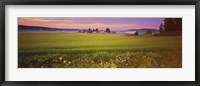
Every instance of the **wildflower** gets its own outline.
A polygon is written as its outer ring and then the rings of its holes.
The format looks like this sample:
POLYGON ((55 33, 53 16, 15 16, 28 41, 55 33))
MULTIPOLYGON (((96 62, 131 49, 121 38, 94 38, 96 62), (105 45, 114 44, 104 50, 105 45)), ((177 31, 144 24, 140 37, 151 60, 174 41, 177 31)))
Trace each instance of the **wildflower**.
POLYGON ((143 58, 146 58, 146 56, 143 56, 143 58))
POLYGON ((70 60, 68 63, 69 64, 71 64, 70 60))
POLYGON ((103 62, 100 62, 101 65, 103 65, 103 62))
POLYGON ((62 58, 62 57, 60 57, 59 59, 61 62, 62 58))
POLYGON ((64 65, 66 62, 66 60, 64 60, 63 63, 64 65))

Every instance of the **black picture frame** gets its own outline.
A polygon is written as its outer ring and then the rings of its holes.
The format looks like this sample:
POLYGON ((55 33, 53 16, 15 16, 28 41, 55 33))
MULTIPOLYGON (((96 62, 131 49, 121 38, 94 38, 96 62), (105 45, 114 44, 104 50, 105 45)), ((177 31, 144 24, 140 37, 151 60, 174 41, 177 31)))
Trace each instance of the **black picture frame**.
POLYGON ((0 84, 3 86, 35 86, 33 85, 42 86, 49 86, 47 85, 56 86, 77 86, 81 85, 88 86, 112 86, 110 85, 119 86, 199 86, 199 66, 200 58, 199 51, 200 45, 199 47, 200 29, 200 4, 200 0, 2 0, 0 3, 1 3, 0 10, 0 22, 1 20, 0 27, 1 25, 0 34, 0 61, 0 84), (6 47, 5 40, 5 16, 6 18, 5 11, 5 6, 8 5, 195 5, 195 81, 52 81, 5 81, 5 54, 5 45, 6 47))

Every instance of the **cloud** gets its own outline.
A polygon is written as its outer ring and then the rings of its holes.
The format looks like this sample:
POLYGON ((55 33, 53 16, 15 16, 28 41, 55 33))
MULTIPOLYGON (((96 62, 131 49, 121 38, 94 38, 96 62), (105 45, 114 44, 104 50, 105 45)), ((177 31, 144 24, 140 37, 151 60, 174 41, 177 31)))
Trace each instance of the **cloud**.
POLYGON ((37 26, 49 27, 56 28, 77 28, 81 29, 96 28, 102 29, 109 28, 113 30, 120 30, 129 29, 150 28, 158 28, 157 26, 145 25, 141 23, 140 24, 132 23, 124 24, 123 22, 122 24, 116 23, 108 23, 102 22, 102 20, 99 21, 94 19, 95 20, 90 19, 89 21, 87 18, 87 21, 82 18, 80 19, 76 18, 72 19, 74 18, 18 18, 18 24, 20 25, 37 26))
POLYGON ((28 22, 38 22, 42 23, 46 22, 50 23, 53 22, 51 23, 61 22, 68 23, 72 21, 69 19, 53 18, 19 18, 18 17, 19 21, 28 22))

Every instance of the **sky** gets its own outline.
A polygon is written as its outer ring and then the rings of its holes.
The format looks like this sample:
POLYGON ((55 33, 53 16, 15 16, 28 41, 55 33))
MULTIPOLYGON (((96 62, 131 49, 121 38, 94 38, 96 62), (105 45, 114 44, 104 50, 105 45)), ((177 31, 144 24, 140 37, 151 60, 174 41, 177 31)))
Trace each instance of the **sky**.
POLYGON ((79 17, 75 18, 69 17, 29 17, 20 17, 22 18, 18 18, 18 25, 36 26, 48 27, 55 28, 61 28, 66 29, 64 28, 73 29, 87 29, 89 28, 94 29, 98 28, 100 30, 106 30, 104 29, 109 28, 112 30, 120 30, 135 29, 148 28, 155 29, 159 29, 159 25, 162 23, 163 23, 164 18, 136 18, 122 17, 124 18, 116 17, 111 17, 103 18, 99 17, 95 18, 91 17, 79 17))

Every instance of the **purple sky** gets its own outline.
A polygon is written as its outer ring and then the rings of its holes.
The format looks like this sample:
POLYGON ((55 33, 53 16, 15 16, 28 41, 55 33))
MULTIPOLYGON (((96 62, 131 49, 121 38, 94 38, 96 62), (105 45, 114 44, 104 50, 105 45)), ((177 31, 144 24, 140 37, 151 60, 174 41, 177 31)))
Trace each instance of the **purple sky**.
POLYGON ((162 24, 164 19, 165 18, 128 18, 130 17, 124 18, 117 17, 109 18, 111 17, 105 18, 100 18, 102 17, 97 18, 87 17, 81 17, 73 18, 65 17, 67 18, 61 17, 53 17, 49 18, 45 17, 35 17, 25 18, 21 17, 23 18, 18 18, 18 24, 20 25, 37 26, 51 27, 56 28, 77 28, 82 29, 93 28, 97 28, 102 29, 109 28, 115 30, 121 30, 132 29, 149 28, 158 29, 161 22, 162 24))

